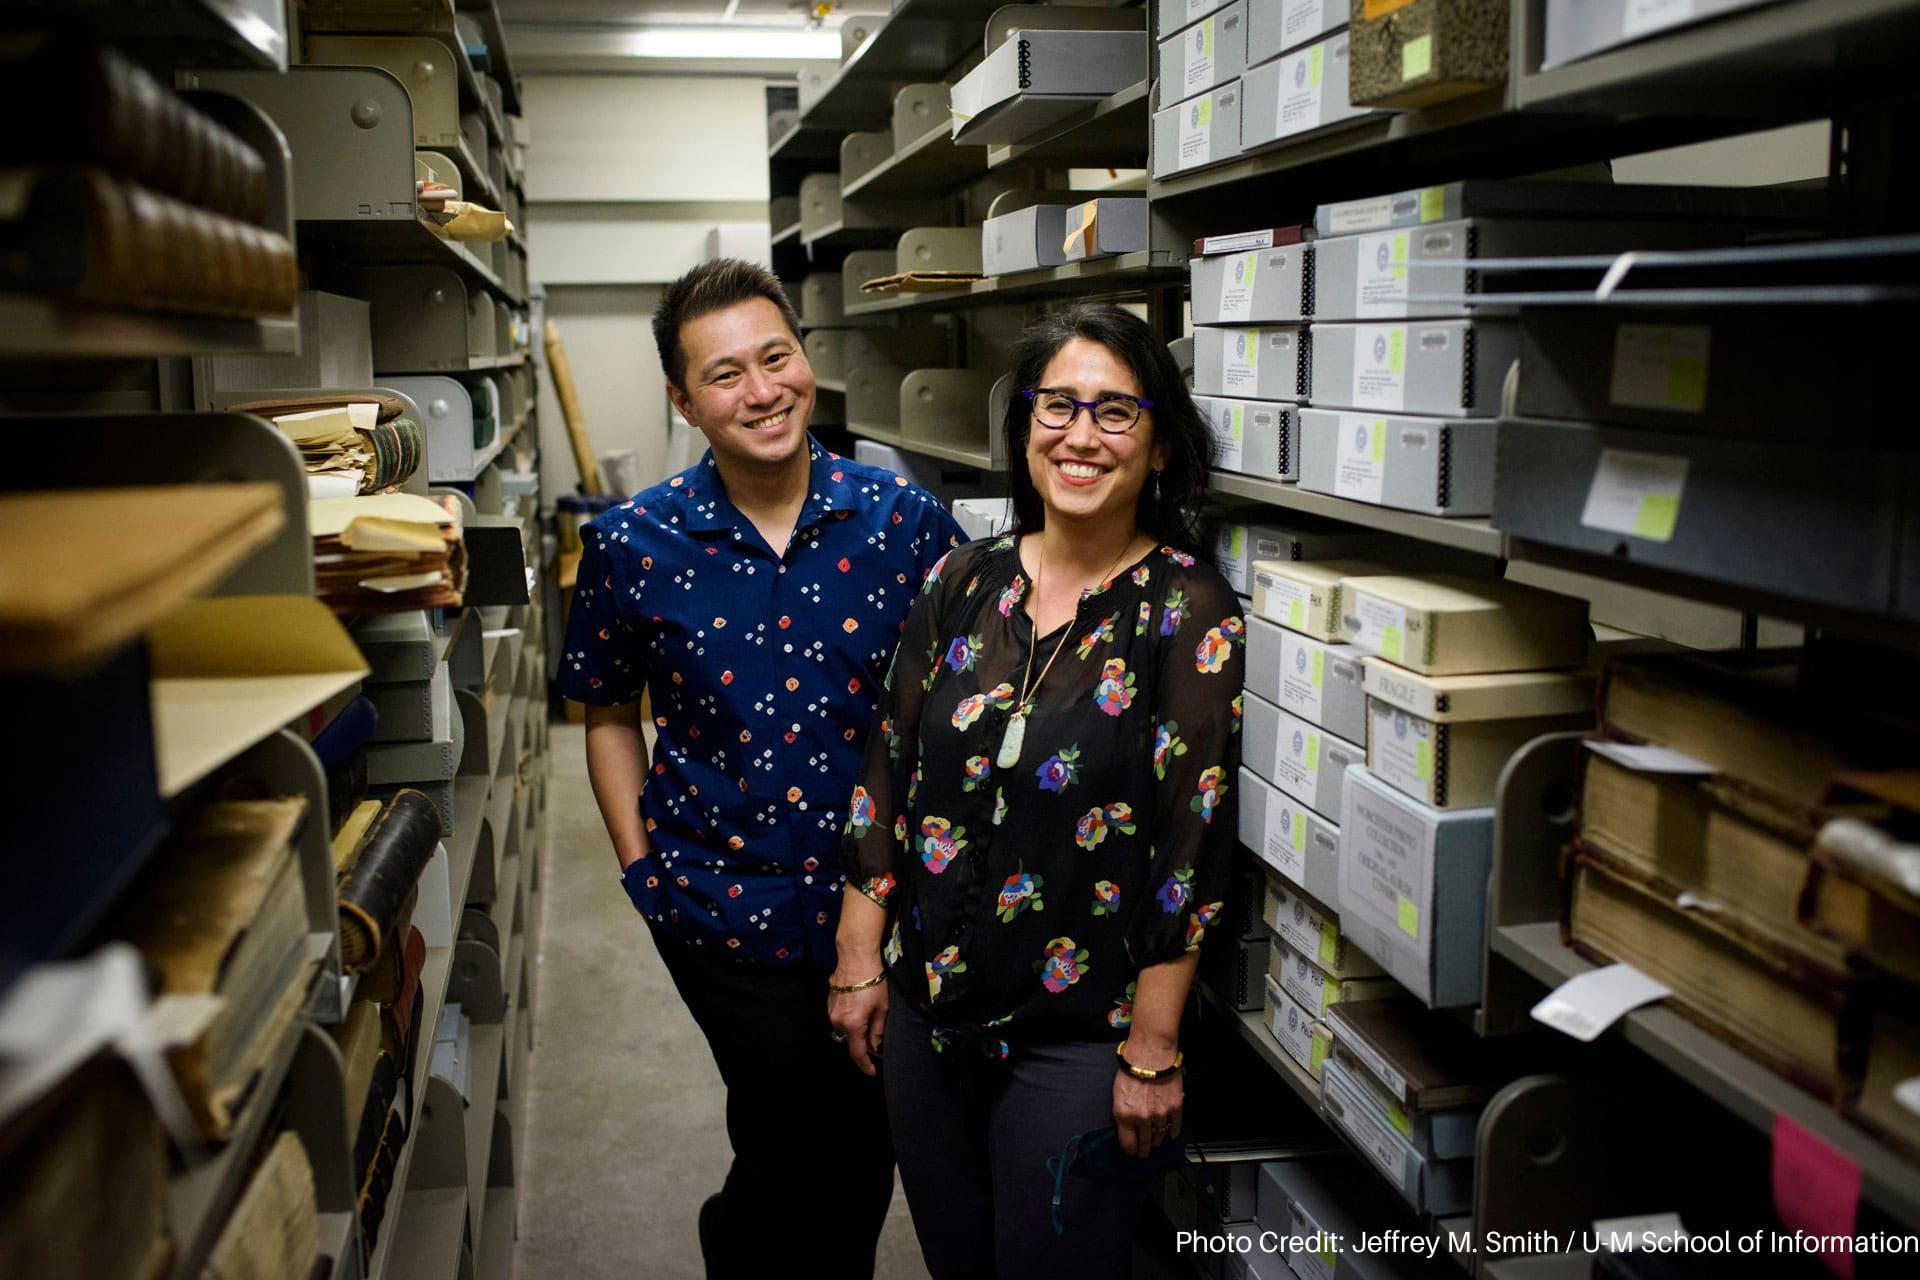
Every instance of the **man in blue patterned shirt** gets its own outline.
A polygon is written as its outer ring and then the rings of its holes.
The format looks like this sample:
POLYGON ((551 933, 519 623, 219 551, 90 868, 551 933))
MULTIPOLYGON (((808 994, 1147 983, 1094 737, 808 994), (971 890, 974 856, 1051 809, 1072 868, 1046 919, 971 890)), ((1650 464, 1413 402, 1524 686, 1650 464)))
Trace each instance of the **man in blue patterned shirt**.
POLYGON ((586 704, 588 772, 630 896, 714 1055, 727 1089, 727 1125, 735 1157, 723 1190, 702 1207, 699 1230, 710 1276, 775 1274, 803 1256, 828 1276, 868 1275, 892 1191, 892 1156, 878 1084, 855 1071, 825 1016, 843 880, 838 848, 871 717, 909 608, 927 571, 960 539, 957 525, 931 496, 888 472, 828 454, 807 433, 816 390, 792 305, 771 272, 739 260, 706 262, 667 288, 652 320, 672 403, 708 439, 709 451, 696 466, 612 509, 588 525, 558 678, 563 695, 586 704), (650 763, 644 746, 638 699, 650 689, 656 739, 650 763))

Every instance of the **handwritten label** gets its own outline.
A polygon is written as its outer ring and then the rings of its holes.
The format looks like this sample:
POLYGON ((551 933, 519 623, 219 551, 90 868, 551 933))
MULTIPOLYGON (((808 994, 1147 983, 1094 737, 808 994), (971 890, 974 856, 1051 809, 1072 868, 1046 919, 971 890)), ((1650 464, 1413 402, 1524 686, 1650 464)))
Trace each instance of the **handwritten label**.
POLYGON ((1695 16, 1696 0, 1627 0, 1622 19, 1622 35, 1631 38, 1640 37, 1690 21, 1695 16))
POLYGON ((1664 543, 1671 540, 1676 530, 1690 458, 1679 456, 1618 449, 1603 449, 1581 514, 1581 525, 1664 543))

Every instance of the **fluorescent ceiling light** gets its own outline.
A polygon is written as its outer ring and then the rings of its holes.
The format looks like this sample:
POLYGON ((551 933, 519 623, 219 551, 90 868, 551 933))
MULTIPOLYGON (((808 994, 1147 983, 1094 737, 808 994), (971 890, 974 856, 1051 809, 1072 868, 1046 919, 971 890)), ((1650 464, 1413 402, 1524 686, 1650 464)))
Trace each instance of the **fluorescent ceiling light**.
POLYGON ((679 59, 838 60, 841 50, 838 32, 817 30, 776 30, 710 26, 640 28, 606 34, 607 53, 638 58, 679 59))

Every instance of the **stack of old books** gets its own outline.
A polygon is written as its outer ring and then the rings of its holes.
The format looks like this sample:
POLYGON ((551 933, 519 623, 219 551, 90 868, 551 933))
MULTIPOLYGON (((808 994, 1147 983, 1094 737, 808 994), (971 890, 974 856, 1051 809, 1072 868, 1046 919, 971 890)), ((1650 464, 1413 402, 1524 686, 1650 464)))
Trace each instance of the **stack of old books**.
POLYGON ((464 596, 467 566, 458 498, 433 500, 406 492, 314 500, 308 506, 309 529, 313 539, 317 594, 338 614, 352 615, 460 606, 464 596))
POLYGON ((269 208, 269 173, 254 148, 130 61, 82 32, 49 29, 10 32, 0 39, 0 114, 25 126, 10 130, 0 152, 9 197, 0 213, 0 292, 41 295, 80 305, 176 312, 257 315, 290 311, 299 288, 295 250, 286 236, 263 227, 269 208))
POLYGON ((1920 1072, 1920 846, 1920 779, 1881 771, 1920 759, 1920 728, 1883 708, 1808 690, 1806 661, 1794 650, 1742 654, 1668 653, 1621 658, 1608 666, 1601 693, 1601 736, 1586 762, 1577 843, 1565 862, 1565 939, 1594 962, 1627 962, 1670 987, 1675 1009, 1799 1085, 1845 1106, 1856 1118, 1920 1154, 1920 1116, 1896 1100, 1896 1089, 1920 1072))

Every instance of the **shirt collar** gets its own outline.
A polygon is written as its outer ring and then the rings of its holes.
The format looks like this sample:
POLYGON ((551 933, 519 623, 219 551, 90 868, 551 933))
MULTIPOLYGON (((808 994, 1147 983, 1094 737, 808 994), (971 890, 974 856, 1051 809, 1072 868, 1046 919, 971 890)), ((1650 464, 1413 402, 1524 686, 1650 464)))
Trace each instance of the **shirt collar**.
MULTIPOLYGON (((726 492, 710 448, 674 491, 688 504, 683 527, 694 533, 743 532, 749 525, 726 492)), ((809 434, 809 470, 808 493, 795 527, 796 531, 830 516, 832 512, 853 510, 855 506, 855 488, 846 470, 847 460, 826 450, 809 434)))

